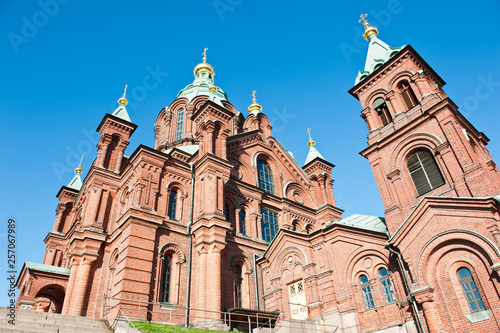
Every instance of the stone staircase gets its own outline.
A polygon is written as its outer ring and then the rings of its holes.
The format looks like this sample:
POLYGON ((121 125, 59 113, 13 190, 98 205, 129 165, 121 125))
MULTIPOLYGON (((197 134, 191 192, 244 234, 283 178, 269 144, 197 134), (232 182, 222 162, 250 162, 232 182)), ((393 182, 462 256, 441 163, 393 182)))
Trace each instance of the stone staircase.
POLYGON ((4 307, 0 307, 0 332, 5 333, 26 333, 30 332, 41 333, 108 333, 113 332, 107 328, 103 320, 90 318, 49 313, 27 310, 16 309, 15 314, 15 325, 9 324, 9 309, 4 307))

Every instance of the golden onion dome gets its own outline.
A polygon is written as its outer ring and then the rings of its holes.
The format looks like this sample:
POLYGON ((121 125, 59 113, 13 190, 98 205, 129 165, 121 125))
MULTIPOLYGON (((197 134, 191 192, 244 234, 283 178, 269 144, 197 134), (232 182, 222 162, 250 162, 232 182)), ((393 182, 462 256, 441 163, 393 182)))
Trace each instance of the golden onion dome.
POLYGON ((195 76, 201 71, 205 71, 209 72, 212 76, 212 78, 215 74, 213 67, 210 64, 206 63, 206 52, 208 49, 209 48, 205 48, 203 54, 203 62, 198 64, 194 69, 194 76, 195 76))
POLYGON ((366 19, 367 14, 363 14, 360 16, 360 20, 357 22, 361 23, 362 21, 364 28, 365 26, 365 32, 364 30, 363 37, 368 41, 369 41, 371 36, 373 35, 377 36, 378 34, 378 30, 376 27, 370 26, 367 20, 366 19))
POLYGON ((77 168, 75 168, 74 172, 77 174, 81 174, 83 171, 81 165, 82 165, 83 157, 83 155, 80 162, 80 163, 77 168))
POLYGON ((118 99, 118 103, 126 106, 128 104, 128 100, 126 98, 126 94, 127 86, 126 84, 124 91, 123 96, 118 99))
POLYGON ((256 91, 254 90, 252 95, 253 97, 253 102, 248 108, 248 112, 250 113, 254 110, 258 110, 260 113, 262 110, 262 106, 256 102, 256 98, 255 97, 256 91))

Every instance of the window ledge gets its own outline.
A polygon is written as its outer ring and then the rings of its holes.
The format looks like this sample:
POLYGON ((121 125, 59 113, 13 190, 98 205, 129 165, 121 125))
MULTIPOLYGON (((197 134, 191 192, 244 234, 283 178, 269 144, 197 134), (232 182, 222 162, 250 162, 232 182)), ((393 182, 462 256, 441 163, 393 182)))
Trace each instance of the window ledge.
POLYGON ((473 323, 474 323, 487 320, 490 319, 491 311, 492 310, 483 310, 475 312, 474 312, 465 315, 468 320, 473 323))

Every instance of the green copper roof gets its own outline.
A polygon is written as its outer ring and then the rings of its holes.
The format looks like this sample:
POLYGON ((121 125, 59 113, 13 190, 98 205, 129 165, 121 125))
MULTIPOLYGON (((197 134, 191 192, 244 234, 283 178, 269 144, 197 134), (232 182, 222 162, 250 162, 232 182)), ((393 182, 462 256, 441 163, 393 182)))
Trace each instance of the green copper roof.
POLYGON ((228 101, 228 98, 225 92, 220 88, 216 86, 216 91, 210 92, 209 90, 210 86, 214 83, 212 75, 207 71, 201 70, 196 74, 195 79, 192 83, 188 85, 178 93, 176 99, 186 98, 189 102, 198 96, 209 96, 210 100, 217 104, 222 105, 221 101, 228 101))
POLYGON ((377 37, 377 33, 370 36, 369 46, 364 70, 359 72, 355 82, 357 84, 382 65, 390 58, 399 52, 404 46, 400 47, 391 47, 377 37))
POLYGON ((339 221, 333 222, 336 224, 340 224, 350 226, 367 230, 377 231, 378 232, 387 233, 387 227, 384 219, 380 217, 364 215, 354 214, 350 216, 339 221))
POLYGON ((309 148, 309 152, 308 154, 305 162, 304 165, 306 165, 313 160, 318 157, 324 160, 325 160, 324 158, 315 147, 316 146, 312 145, 309 148))
POLYGON ((25 262, 24 266, 28 269, 36 270, 41 271, 60 274, 69 275, 70 273, 70 268, 64 268, 50 265, 35 263, 29 262, 25 262))
POLYGON ((70 188, 74 189, 79 191, 81 189, 82 185, 82 181, 80 175, 80 173, 76 172, 73 178, 67 186, 70 188))
POLYGON ((131 120, 127 112, 125 105, 122 103, 120 103, 116 110, 111 114, 129 122, 131 122, 131 120))

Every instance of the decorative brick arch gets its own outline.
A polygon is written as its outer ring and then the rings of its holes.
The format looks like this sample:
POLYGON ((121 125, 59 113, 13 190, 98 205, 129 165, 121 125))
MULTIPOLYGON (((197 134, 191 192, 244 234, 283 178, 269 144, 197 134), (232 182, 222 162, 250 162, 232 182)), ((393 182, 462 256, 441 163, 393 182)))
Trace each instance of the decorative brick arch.
POLYGON ((283 193, 286 198, 308 206, 310 206, 313 204, 313 200, 309 191, 303 189, 301 185, 293 180, 288 180, 284 182, 283 193))
POLYGON ((403 80, 405 80, 411 83, 411 78, 415 73, 411 72, 413 71, 402 71, 397 74, 393 76, 389 83, 388 88, 389 86, 389 90, 393 90, 396 91, 397 85, 403 80))
POLYGON ((439 146, 444 142, 437 136, 433 134, 429 133, 419 132, 421 133, 415 133, 408 136, 400 142, 398 144, 394 149, 390 161, 390 171, 406 168, 406 158, 410 152, 419 148, 426 148, 433 152, 439 146))
POLYGON ((174 258, 177 258, 176 264, 181 264, 186 261, 185 256, 181 249, 176 245, 172 243, 166 243, 159 247, 158 254, 161 259, 165 254, 169 252, 173 254, 175 254, 174 258))
MULTIPOLYGON (((431 258, 436 254, 441 256, 446 253, 437 253, 441 248, 445 246, 453 245, 455 249, 464 249, 474 254, 483 261, 487 262, 490 267, 497 262, 500 256, 500 249, 488 239, 479 233, 471 230, 461 229, 448 229, 437 234, 427 241, 418 254, 416 261, 416 275, 420 283, 429 283, 431 271, 430 263, 431 259, 438 262, 439 258, 431 258)), ((447 251, 452 251, 452 248, 447 251)))
MULTIPOLYGON (((356 265, 363 259, 368 257, 372 257, 380 259, 387 267, 389 264, 389 257, 385 255, 379 251, 372 249, 366 249, 361 247, 361 248, 351 254, 346 261, 348 263, 345 271, 344 280, 346 284, 352 284, 357 282, 356 277, 359 281, 359 276, 358 272, 354 269, 356 265)), ((377 266, 377 263, 362 271, 366 271, 368 277, 374 277, 373 273, 374 267, 378 267, 377 266)))
POLYGON ((304 251, 300 248, 296 246, 290 246, 283 251, 276 261, 276 265, 274 268, 275 272, 274 276, 282 276, 284 271, 289 270, 292 276, 294 276, 293 272, 295 267, 300 264, 303 267, 310 263, 309 262, 307 256, 304 251), (289 257, 292 257, 292 261, 291 264, 288 260, 289 257), (295 260, 294 257, 298 258, 300 260, 295 260))
POLYGON ((385 100, 386 99, 387 89, 383 88, 379 88, 370 93, 370 94, 365 100, 365 104, 364 108, 367 109, 365 108, 373 109, 372 107, 373 103, 377 98, 381 97, 385 100))
POLYGON ((236 266, 240 266, 245 269, 241 271, 244 273, 249 274, 253 272, 250 263, 246 257, 242 255, 235 255, 231 260, 231 264, 230 264, 232 268, 236 266))

